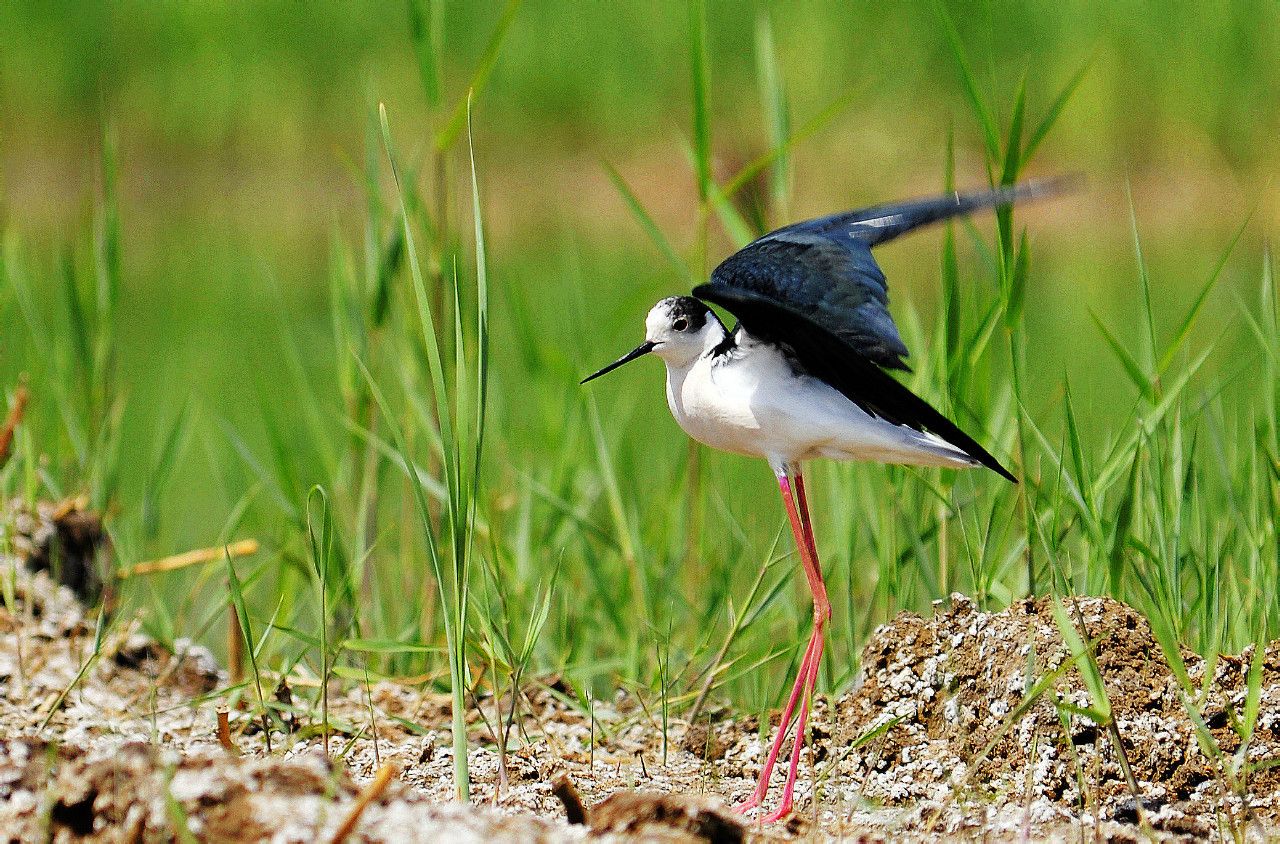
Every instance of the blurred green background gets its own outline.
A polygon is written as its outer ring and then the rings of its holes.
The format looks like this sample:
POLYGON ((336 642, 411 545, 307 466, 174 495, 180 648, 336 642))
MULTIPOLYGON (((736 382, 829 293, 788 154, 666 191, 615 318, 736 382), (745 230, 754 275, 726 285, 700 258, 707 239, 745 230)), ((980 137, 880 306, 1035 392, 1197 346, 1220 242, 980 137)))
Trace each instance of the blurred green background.
MULTIPOLYGON (((330 286, 337 242, 359 249, 367 216, 364 177, 371 109, 383 101, 405 158, 421 160, 466 85, 504 11, 500 3, 444 3, 441 36, 442 108, 427 103, 405 2, 119 2, 0 4, 0 214, 32 290, 58 314, 60 264, 88 252, 104 124, 117 140, 122 248, 118 318, 119 384, 125 396, 117 509, 122 520, 139 507, 166 424, 191 399, 191 431, 165 494, 163 528, 121 544, 132 560, 215 543, 249 476, 228 432, 253 454, 270 448, 269 426, 295 433, 315 408, 341 432, 330 286), (315 395, 296 390, 290 344, 315 395)), ((1239 227, 1250 220, 1195 328, 1196 350, 1215 342, 1201 394, 1248 391, 1236 375, 1258 356, 1239 318, 1257 302, 1264 243, 1280 222, 1275 174, 1280 155, 1280 6, 1271 0, 1189 4, 1052 2, 946 3, 980 88, 1004 132, 1020 79, 1035 121, 1082 66, 1084 77, 1026 173, 1085 175, 1083 193, 1018 212, 1033 246, 1025 321, 1028 414, 1058 414, 1068 377, 1085 441, 1099 451, 1132 428, 1139 397, 1093 323, 1092 310, 1127 344, 1146 334, 1126 185, 1150 272, 1156 335, 1164 337, 1190 307, 1239 227)), ((495 500, 536 484, 582 499, 567 502, 607 526, 598 480, 574 474, 562 449, 596 461, 577 378, 637 343, 649 304, 684 287, 640 228, 600 163, 613 164, 679 250, 694 243, 699 200, 688 151, 692 132, 688 19, 684 3, 621 4, 540 0, 520 6, 474 109, 474 143, 493 288, 493 436, 486 472, 495 500)), ((763 15, 771 24, 792 127, 798 128, 842 95, 849 104, 793 150, 788 220, 941 189, 950 133, 954 133, 957 185, 988 183, 982 138, 935 2, 716 2, 707 8, 709 101, 714 173, 722 181, 769 148, 756 42, 763 15)), ((666 411, 656 363, 594 385, 605 434, 638 535, 684 566, 683 531, 667 530, 686 455, 685 441, 666 411)), ((748 584, 781 521, 768 471, 738 458, 705 455, 706 543, 714 576, 748 584), (730 546, 717 540, 737 524, 747 531, 730 546)), ((916 363, 929 358, 939 298, 939 231, 882 250, 896 316, 910 324, 916 363)), ((10 304, 0 349, 6 391, 37 354, 10 304)), ((928 589, 881 594, 882 603, 857 621, 835 654, 852 656, 864 628, 896 606, 927 606, 928 589)), ((961 232, 961 274, 979 297, 992 290, 983 256, 961 232)), ((471 226, 464 154, 449 163, 458 230, 471 226)), ((817 506, 820 535, 829 512, 859 508, 834 473, 817 506)), ((282 549, 295 541, 270 513, 257 513, 249 531, 282 549)), ((529 584, 549 574, 550 562, 579 554, 553 533, 529 584)), ((874 548, 832 553, 853 579, 873 565, 874 548)), ((35 382, 34 424, 56 429, 56 413, 35 382)), ((1010 432, 975 430, 997 455, 1011 455, 1010 432)), ((900 475, 857 469, 869 495, 900 475)), ((731 250, 729 238, 711 225, 710 264, 731 250)), ((192 584, 177 574, 152 589, 177 596, 192 584)), ((298 444, 304 480, 327 480, 298 444)), ((690 625, 702 610, 691 597, 672 625, 690 625)), ((542 662, 583 662, 566 644, 542 662)), ((808 614, 774 611, 788 632, 808 614)), ((979 500, 995 481, 983 478, 964 487, 979 500)), ((424 171, 414 180, 428 194, 433 176, 424 171)), ((566 611, 555 624, 589 623, 566 611)), ((974 222, 989 239, 991 219, 974 222)))

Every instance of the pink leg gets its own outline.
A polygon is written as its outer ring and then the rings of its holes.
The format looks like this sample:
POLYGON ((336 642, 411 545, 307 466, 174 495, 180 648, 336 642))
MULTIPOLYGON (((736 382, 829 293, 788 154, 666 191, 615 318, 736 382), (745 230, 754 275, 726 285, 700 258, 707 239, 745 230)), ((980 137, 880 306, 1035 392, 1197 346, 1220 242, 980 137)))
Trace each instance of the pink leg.
POLYGON ((777 734, 772 744, 760 776, 757 787, 750 798, 734 809, 739 812, 745 812, 760 805, 766 796, 773 769, 790 726, 796 705, 802 695, 809 673, 816 639, 812 635, 803 657, 794 686, 782 715, 777 734))
POLYGON ((791 813, 793 806, 793 794, 796 780, 801 749, 803 748, 807 718, 811 704, 813 690, 816 684, 817 672, 823 648, 823 636, 816 630, 814 639, 817 643, 817 649, 814 655, 807 680, 803 704, 800 710, 787 777, 781 802, 776 810, 763 820, 767 823, 772 823, 782 819, 791 813))
POLYGON ((773 766, 789 729, 791 718, 797 702, 802 701, 788 774, 781 806, 765 820, 772 823, 791 812, 794 786, 798 770, 799 754, 804 741, 804 733, 823 648, 824 628, 831 611, 821 573, 810 521, 802 475, 795 472, 796 496, 793 500, 790 482, 785 473, 779 473, 779 484, 807 579, 814 597, 814 629, 804 655, 798 676, 755 792, 739 809, 743 811, 759 805, 766 795, 773 766))
MULTIPOLYGON (((821 574, 818 565, 818 555, 809 513, 806 490, 803 477, 798 471, 795 475, 795 486, 796 500, 804 533, 815 569, 818 569, 818 581, 821 586, 821 574)), ((825 602, 826 597, 825 586, 819 590, 825 602)), ((817 593, 815 593, 815 606, 817 602, 817 593)))

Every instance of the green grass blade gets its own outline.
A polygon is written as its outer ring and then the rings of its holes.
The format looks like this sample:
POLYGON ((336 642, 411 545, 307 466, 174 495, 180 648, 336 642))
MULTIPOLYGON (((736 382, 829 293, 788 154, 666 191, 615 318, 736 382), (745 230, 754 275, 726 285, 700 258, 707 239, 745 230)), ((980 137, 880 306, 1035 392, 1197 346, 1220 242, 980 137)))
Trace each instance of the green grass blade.
POLYGON ((962 41, 953 21, 942 0, 935 0, 935 9, 944 31, 950 51, 959 68, 967 99, 982 131, 987 154, 989 161, 994 162, 1000 159, 1000 145, 997 130, 991 112, 982 96, 972 70, 962 41))
POLYGON ((1263 674, 1267 645, 1265 631, 1260 630, 1254 638, 1252 656, 1246 678, 1246 696, 1244 708, 1241 714, 1240 736, 1242 745, 1239 751, 1240 768, 1247 757, 1247 751, 1256 727, 1260 711, 1263 674))
MULTIPOLYGON (((1154 311, 1151 295, 1151 286, 1148 267, 1143 250, 1142 242, 1138 229, 1135 207, 1129 182, 1126 180, 1125 191, 1128 208, 1132 244, 1139 274, 1140 288, 1143 299, 1145 323, 1148 337, 1148 356, 1153 366, 1156 352, 1156 334, 1154 324, 1154 311)), ((1153 381, 1152 388, 1156 386, 1153 381)))
POLYGON ((443 0, 409 0, 409 27, 420 78, 428 106, 435 108, 441 103, 440 64, 442 33, 443 0))
MULTIPOLYGON (((236 615, 244 648, 249 657, 260 713, 264 719, 268 717, 267 703, 264 694, 252 630, 252 624, 245 599, 241 582, 237 574, 229 550, 224 555, 232 610, 236 615)), ((270 728, 264 723, 264 737, 269 753, 271 749, 270 728)))
POLYGON ((1022 155, 1024 161, 1031 159, 1036 151, 1049 133, 1077 88, 1084 78, 1092 64, 1092 58, 1083 63, 1055 98, 1041 121, 1032 132, 1024 148, 1022 155))
POLYGON ((611 181, 624 200, 630 212, 680 278, 692 285, 698 283, 688 264, 679 255, 621 175, 609 162, 602 162, 602 166, 611 181))
POLYGON ((771 167, 782 157, 787 157, 800 144, 820 131, 865 93, 864 88, 850 89, 835 99, 803 124, 780 145, 773 147, 741 168, 721 189, 725 197, 731 199, 741 189, 767 168, 771 167))
POLYGON ((330 728, 328 690, 330 671, 330 653, 328 639, 328 632, 330 624, 328 595, 329 589, 330 556, 332 551, 332 523, 328 496, 323 487, 316 484, 309 491, 306 502, 306 531, 310 553, 318 585, 321 671, 320 675, 323 746, 326 757, 329 751, 329 736, 330 728), (316 498, 320 507, 320 536, 316 534, 312 502, 316 498))
POLYGON ((1014 261, 1011 272, 1005 304, 1003 310, 1006 327, 1013 331, 1021 322, 1025 298, 1027 280, 1029 276, 1029 258, 1030 252, 1027 233, 1024 228, 1016 249, 1014 261))
MULTIPOLYGON (((1059 480, 1067 486, 1067 492, 1076 508, 1092 540, 1100 543, 1102 539, 1102 530, 1097 521, 1093 508, 1089 502, 1091 497, 1085 475, 1078 473, 1074 476, 1069 472, 1063 471, 1059 480)), ((1061 470, 1065 468, 1062 456, 1052 445, 1041 429, 1028 413, 1026 423, 1041 445, 1042 451, 1050 457, 1055 467, 1061 470)), ((1072 447, 1068 443, 1068 451, 1072 447)))
POLYGON ((757 15, 756 36, 756 60, 762 108, 771 151, 776 150, 769 168, 770 199, 776 219, 786 219, 788 215, 787 203, 790 180, 790 157, 786 146, 790 137, 790 120, 787 99, 778 65, 772 23, 767 10, 763 10, 757 15))
POLYGON ((470 82, 458 101, 448 122, 435 137, 434 145, 437 152, 444 152, 450 148, 465 125, 471 99, 480 97, 486 86, 490 75, 499 57, 503 43, 521 5, 521 0, 507 0, 498 23, 478 62, 470 82))
MULTIPOLYGON (((490 348, 489 321, 489 290, 488 267, 483 217, 480 200, 469 111, 468 116, 468 147, 472 195, 472 208, 474 228, 477 303, 475 349, 476 358, 474 391, 476 395, 474 414, 471 493, 468 503, 467 542, 468 559, 474 547, 474 543, 487 415, 490 348)), ((464 596, 462 607, 467 607, 465 595, 470 582, 464 577, 463 582, 464 596)))
MULTIPOLYGON (((356 360, 370 392, 384 419, 399 458, 399 464, 410 480, 409 485, 443 610, 442 614, 446 637, 446 647, 450 655, 450 682, 456 696, 462 690, 464 681, 452 657, 462 632, 455 629, 457 590, 451 596, 444 573, 435 524, 426 495, 425 486, 413 471, 413 467, 402 430, 393 411, 371 373, 362 361, 356 360)), ((459 795, 464 800, 469 792, 469 775, 464 775, 455 782, 459 795)), ((466 765, 466 756, 464 752, 457 764, 466 765)), ((454 711, 454 718, 463 717, 463 712, 454 711)), ((465 730, 460 736, 465 743, 465 730)), ((455 767, 455 777, 459 773, 455 767)))
POLYGON ((102 130, 101 174, 102 190, 101 200, 98 206, 95 243, 96 249, 96 305, 99 340, 103 345, 99 348, 101 375, 106 376, 106 368, 111 365, 110 357, 114 338, 115 312, 118 300, 121 274, 121 227, 118 194, 118 146, 114 127, 108 124, 102 130))
POLYGON ((706 11, 705 0, 688 0, 688 12, 689 26, 688 30, 692 93, 693 119, 693 145, 696 179, 700 200, 705 204, 710 196, 712 174, 711 167, 711 135, 708 96, 706 41, 706 11))
POLYGON ((1064 641, 1081 674, 1093 704, 1092 708, 1103 722, 1111 718, 1111 705, 1092 650, 1087 648, 1068 616, 1060 600, 1056 596, 1053 600, 1053 612, 1055 621, 1064 641))
POLYGON ((1173 337, 1167 346, 1157 365, 1157 372, 1163 374, 1171 363, 1187 338, 1209 295, 1215 287, 1230 256, 1233 252, 1244 232, 1253 214, 1249 214, 1243 221, 1219 259, 1204 286, 1174 333, 1173 337))
POLYGON ((1120 501, 1116 511, 1114 532, 1108 558, 1108 593, 1118 597, 1123 595, 1122 586, 1124 570, 1124 553, 1132 524, 1138 497, 1139 472, 1141 464, 1142 448, 1136 447, 1133 453, 1129 481, 1126 485, 1123 497, 1120 501))
POLYGON ((588 396, 589 417, 602 481, 605 487, 607 503, 613 520, 618 542, 623 559, 630 565, 634 565, 636 560, 636 548, 633 538, 633 531, 624 505, 620 486, 612 457, 605 439, 597 408, 593 397, 588 396))
POLYGON ((1106 326, 1094 311, 1090 309, 1090 317, 1109 348, 1142 396, 1150 400, 1154 399, 1154 389, 1151 381, 1144 372, 1142 367, 1106 326))
POLYGON ((1090 476, 1086 465, 1084 449, 1072 399, 1069 383, 1064 383, 1064 412, 1068 443, 1074 477, 1079 484, 1083 501, 1091 515, 1096 518, 1096 508, 1090 486, 1087 480, 1090 476))
POLYGON ((69 332, 83 385, 88 390, 92 385, 93 359, 91 331, 82 300, 73 260, 69 254, 64 254, 60 262, 62 288, 68 321, 70 325, 69 332))
MULTIPOLYGON (((959 272, 954 221, 949 219, 944 226, 941 256, 941 305, 944 334, 941 346, 944 352, 947 373, 951 374, 956 368, 959 353, 962 305, 959 280, 959 272)), ((955 162, 954 129, 950 124, 947 131, 943 186, 944 193, 955 191, 955 162)))
MULTIPOLYGON (((1026 74, 1021 78, 1016 92, 1000 181, 1001 185, 1011 185, 1016 182, 1024 159, 1021 154, 1021 150, 1026 98, 1026 74)), ((999 209, 1007 211, 1012 207, 1007 205, 999 209)))
MULTIPOLYGON (((456 442, 448 405, 448 391, 446 387, 443 361, 435 318, 418 257, 403 185, 392 141, 385 105, 379 105, 384 148, 390 164, 397 191, 402 227, 410 268, 423 344, 427 355, 437 422, 446 452, 450 451, 451 444, 456 442)), ((456 488, 457 477, 450 471, 445 480, 450 489, 456 488)))
POLYGON ((709 184, 710 197, 709 201, 726 232, 736 248, 742 248, 758 236, 725 195, 713 179, 709 184))
POLYGON ((1178 406, 1183 393, 1190 381, 1200 369, 1213 351, 1212 347, 1199 354, 1167 387, 1161 399, 1141 421, 1143 427, 1148 434, 1153 434, 1157 428, 1171 410, 1178 406))
POLYGON ((150 539, 155 537, 159 529, 159 516, 162 498, 173 475, 189 433, 192 418, 190 401, 185 401, 161 440, 162 444, 149 469, 144 487, 141 508, 141 514, 144 535, 150 539))
MULTIPOLYGON (((1011 327, 1016 324, 1015 312, 1018 307, 1013 303, 1017 257, 1013 253, 1013 205, 1004 205, 996 209, 997 227, 999 238, 1006 318, 1006 325, 1011 327)), ((1000 179, 1000 185, 1011 185, 1016 183, 1021 164, 1020 152, 1026 95, 1025 74, 1020 80, 1016 93, 1000 179)))

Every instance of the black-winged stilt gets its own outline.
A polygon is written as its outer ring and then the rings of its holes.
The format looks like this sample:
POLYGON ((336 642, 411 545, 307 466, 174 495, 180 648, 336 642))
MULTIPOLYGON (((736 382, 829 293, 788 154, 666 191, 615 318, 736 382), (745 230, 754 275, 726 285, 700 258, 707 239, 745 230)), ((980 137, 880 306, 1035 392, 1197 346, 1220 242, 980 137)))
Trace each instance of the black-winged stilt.
POLYGON ((889 313, 886 280, 870 249, 920 226, 979 209, 1060 193, 1062 182, 1048 181, 871 207, 794 224, 765 235, 726 259, 692 295, 663 299, 647 314, 645 343, 582 381, 586 383, 652 351, 666 363, 668 406, 681 427, 693 438, 713 448, 766 459, 775 473, 813 599, 814 627, 755 792, 739 809, 757 808, 766 797, 772 771, 799 703, 797 729, 781 804, 766 820, 774 822, 790 812, 808 711, 824 646, 824 627, 831 613, 810 521, 801 466, 807 459, 824 458, 960 468, 984 465, 1011 481, 1017 481, 987 450, 886 371, 907 368, 902 359, 909 354, 889 313), (719 305, 739 320, 731 332, 702 300, 719 305))

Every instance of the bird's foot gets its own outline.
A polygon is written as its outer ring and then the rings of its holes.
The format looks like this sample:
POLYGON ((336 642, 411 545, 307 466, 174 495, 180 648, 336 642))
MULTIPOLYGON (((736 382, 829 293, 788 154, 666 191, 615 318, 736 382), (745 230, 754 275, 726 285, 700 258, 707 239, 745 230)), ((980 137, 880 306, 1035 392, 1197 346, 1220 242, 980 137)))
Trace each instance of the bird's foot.
MULTIPOLYGON (((793 804, 791 800, 785 800, 776 810, 760 819, 763 823, 770 824, 775 823, 789 816, 793 810, 793 804)), ((740 815, 746 815, 761 806, 763 799, 754 796, 741 803, 730 808, 733 812, 740 815)))

